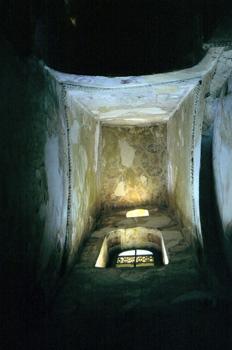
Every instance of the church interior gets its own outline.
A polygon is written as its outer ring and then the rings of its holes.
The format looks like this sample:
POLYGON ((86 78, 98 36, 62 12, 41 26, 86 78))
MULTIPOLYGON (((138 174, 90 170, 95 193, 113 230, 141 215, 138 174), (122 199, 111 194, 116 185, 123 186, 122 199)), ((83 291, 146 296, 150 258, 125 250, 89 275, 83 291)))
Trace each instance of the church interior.
POLYGON ((232 6, 227 0, 175 0, 3 0, 0 5, 1 133, 1 253, 1 349, 82 350, 91 349, 200 349, 232 349, 232 87, 232 6))

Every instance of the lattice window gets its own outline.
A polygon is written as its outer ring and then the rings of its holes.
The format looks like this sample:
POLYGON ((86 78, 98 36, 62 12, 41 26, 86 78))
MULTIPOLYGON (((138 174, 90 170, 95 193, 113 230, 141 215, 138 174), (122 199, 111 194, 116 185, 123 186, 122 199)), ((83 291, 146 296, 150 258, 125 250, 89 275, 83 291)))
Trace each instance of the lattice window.
POLYGON ((119 254, 117 259, 116 266, 117 267, 131 267, 150 266, 154 266, 155 264, 153 253, 151 251, 142 249, 135 249, 131 250, 125 251, 119 254))

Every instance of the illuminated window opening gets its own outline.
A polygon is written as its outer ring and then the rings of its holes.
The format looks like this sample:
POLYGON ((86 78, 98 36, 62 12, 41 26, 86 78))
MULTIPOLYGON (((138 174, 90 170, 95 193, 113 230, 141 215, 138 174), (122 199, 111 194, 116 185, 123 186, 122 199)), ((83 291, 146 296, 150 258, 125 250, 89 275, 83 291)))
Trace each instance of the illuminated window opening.
POLYGON ((158 268, 163 266, 169 264, 169 261, 165 246, 164 240, 162 234, 158 229, 152 228, 141 227, 137 226, 138 227, 131 227, 123 229, 118 229, 107 233, 102 244, 95 266, 96 268, 116 267, 118 255, 125 251, 138 249, 144 250, 148 250, 153 253, 154 260, 153 267, 158 268), (136 244, 137 248, 134 248, 136 244))
POLYGON ((142 267, 155 266, 155 261, 153 253, 151 251, 143 249, 131 249, 133 250, 129 250, 121 252, 118 256, 116 264, 116 267, 120 268, 123 267, 142 267))
POLYGON ((146 209, 137 209, 129 211, 128 211, 126 215, 126 217, 142 217, 149 216, 149 211, 146 209))

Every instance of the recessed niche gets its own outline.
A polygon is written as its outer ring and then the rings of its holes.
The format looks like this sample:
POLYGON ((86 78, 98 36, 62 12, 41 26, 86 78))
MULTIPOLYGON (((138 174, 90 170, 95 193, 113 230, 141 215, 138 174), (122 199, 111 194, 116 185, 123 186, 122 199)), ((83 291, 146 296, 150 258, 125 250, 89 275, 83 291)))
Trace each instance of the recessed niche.
MULTIPOLYGON (((158 229, 142 227, 135 227, 133 228, 120 229, 109 232, 104 239, 98 258, 96 262, 95 267, 101 268, 112 267, 119 267, 118 258, 123 257, 123 252, 127 251, 131 251, 128 256, 133 253, 136 261, 137 252, 139 252, 138 257, 138 267, 139 265, 139 259, 142 267, 142 256, 149 256, 149 254, 145 254, 145 251, 150 251, 153 257, 153 266, 167 265, 169 262, 162 234, 158 229)), ((149 260, 149 257, 144 260, 149 260)), ((134 267, 135 263, 133 266, 127 266, 130 267, 134 267)))

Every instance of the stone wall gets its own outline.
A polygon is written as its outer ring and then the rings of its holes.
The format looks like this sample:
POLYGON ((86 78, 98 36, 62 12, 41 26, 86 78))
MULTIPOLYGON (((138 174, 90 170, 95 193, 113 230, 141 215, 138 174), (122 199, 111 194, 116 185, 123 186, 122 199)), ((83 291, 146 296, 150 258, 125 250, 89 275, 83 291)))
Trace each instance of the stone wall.
POLYGON ((111 127, 102 125, 102 148, 101 171, 101 199, 103 208, 131 207, 151 205, 161 205, 168 206, 167 183, 167 125, 164 123, 146 127, 138 127, 134 126, 126 127, 111 127))

